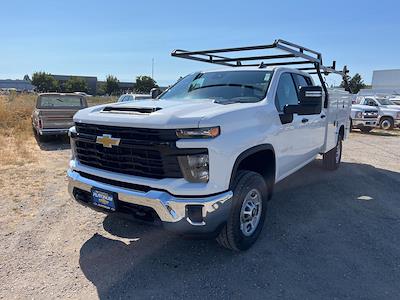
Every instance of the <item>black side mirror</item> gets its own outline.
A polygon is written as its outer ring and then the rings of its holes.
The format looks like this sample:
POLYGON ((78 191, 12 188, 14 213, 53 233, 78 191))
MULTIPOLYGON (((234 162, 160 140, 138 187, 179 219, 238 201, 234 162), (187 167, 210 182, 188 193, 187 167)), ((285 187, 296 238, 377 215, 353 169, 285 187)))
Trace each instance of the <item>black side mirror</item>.
POLYGON ((299 104, 295 105, 286 105, 284 108, 284 114, 293 114, 295 113, 299 115, 303 115, 320 114, 322 109, 322 94, 323 96, 322 88, 318 86, 309 86, 305 87, 300 87, 299 94, 299 104))
POLYGON ((150 92, 151 96, 152 99, 156 99, 162 92, 161 89, 157 88, 152 88, 150 92))

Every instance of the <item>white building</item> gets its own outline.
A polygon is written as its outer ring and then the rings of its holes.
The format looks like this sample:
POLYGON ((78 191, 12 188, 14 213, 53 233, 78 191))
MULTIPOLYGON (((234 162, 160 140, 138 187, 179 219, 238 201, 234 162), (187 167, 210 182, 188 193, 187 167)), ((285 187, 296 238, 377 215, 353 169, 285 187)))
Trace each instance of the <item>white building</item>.
POLYGON ((392 69, 390 70, 377 70, 373 71, 372 84, 372 89, 364 89, 360 90, 359 95, 400 95, 400 69, 392 69))

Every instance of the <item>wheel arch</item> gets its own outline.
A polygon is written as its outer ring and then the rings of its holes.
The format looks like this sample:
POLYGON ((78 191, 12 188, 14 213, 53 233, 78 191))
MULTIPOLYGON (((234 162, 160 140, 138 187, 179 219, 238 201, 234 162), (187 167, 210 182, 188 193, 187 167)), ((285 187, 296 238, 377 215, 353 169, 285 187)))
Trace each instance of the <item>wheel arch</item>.
POLYGON ((244 151, 236 158, 232 171, 229 186, 232 187, 234 182, 235 177, 239 170, 247 170, 254 171, 262 175, 269 189, 269 197, 271 197, 275 181, 276 173, 276 159, 274 147, 270 144, 264 144, 255 146, 244 151))

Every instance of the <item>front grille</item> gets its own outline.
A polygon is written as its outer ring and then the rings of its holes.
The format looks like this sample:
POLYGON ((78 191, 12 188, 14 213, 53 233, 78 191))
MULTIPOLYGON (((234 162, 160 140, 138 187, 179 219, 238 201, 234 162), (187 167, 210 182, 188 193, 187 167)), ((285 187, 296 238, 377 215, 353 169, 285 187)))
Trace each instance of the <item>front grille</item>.
POLYGON ((75 138, 76 154, 79 161, 85 165, 105 170, 119 173, 138 176, 158 179, 167 178, 181 178, 183 177, 178 160, 178 156, 193 153, 204 153, 204 149, 177 149, 176 144, 177 138, 175 130, 165 129, 154 129, 134 128, 111 126, 77 123, 76 128, 77 134, 75 138), (107 148, 100 144, 96 143, 97 136, 102 136, 104 133, 120 139, 119 145, 111 148, 107 148))
POLYGON ((376 118, 378 117, 378 113, 375 111, 365 111, 363 115, 365 119, 366 118, 376 118))

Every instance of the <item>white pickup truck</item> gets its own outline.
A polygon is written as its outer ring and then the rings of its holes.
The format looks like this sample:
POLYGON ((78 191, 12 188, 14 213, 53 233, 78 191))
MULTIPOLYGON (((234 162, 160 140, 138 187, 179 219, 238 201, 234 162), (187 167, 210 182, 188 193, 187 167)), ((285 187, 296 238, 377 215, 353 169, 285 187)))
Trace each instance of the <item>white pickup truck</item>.
POLYGON ((176 49, 173 56, 225 65, 221 69, 193 73, 183 78, 156 99, 98 106, 79 111, 74 118, 75 126, 70 129, 72 156, 68 173, 70 195, 80 203, 105 212, 121 211, 148 220, 160 220, 166 229, 189 235, 205 235, 215 237, 222 246, 235 250, 247 250, 256 240, 262 229, 266 215, 267 203, 271 198, 275 184, 315 159, 320 153, 323 157, 323 166, 333 171, 341 164, 342 142, 349 132, 351 99, 347 92, 336 90, 328 91, 322 79, 322 74, 337 73, 347 82, 347 70, 337 71, 334 64, 330 67, 323 67, 321 53, 281 40, 277 40, 271 45, 190 52, 176 49), (285 54, 256 56, 224 57, 221 53, 242 53, 253 50, 278 49, 285 54), (310 73, 317 74, 321 86, 316 85, 310 73), (293 65, 294 61, 299 64, 299 68, 288 68, 283 65, 293 65))
POLYGON ((400 127, 400 105, 397 105, 387 98, 374 96, 358 96, 355 102, 361 105, 370 107, 374 109, 378 109, 379 113, 378 120, 378 124, 381 129, 387 130, 391 130, 396 127, 400 127))

